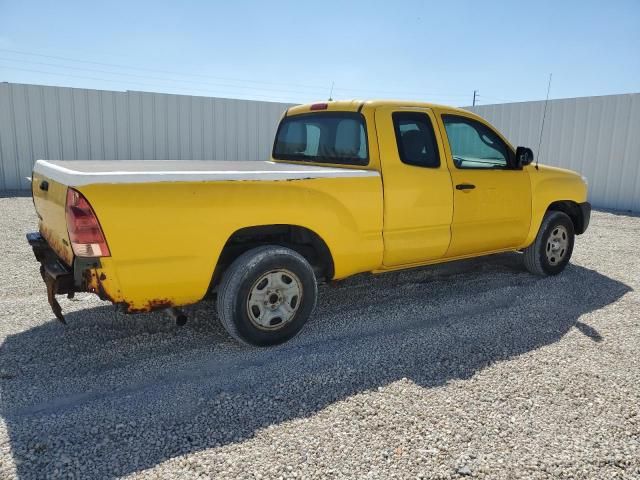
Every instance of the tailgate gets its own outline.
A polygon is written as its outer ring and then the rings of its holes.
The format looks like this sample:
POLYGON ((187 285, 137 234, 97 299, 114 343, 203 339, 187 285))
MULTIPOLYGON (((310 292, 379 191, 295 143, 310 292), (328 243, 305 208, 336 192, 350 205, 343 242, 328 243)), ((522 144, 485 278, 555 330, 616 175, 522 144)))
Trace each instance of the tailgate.
POLYGON ((72 265, 74 256, 68 235, 65 210, 67 190, 67 186, 53 180, 44 174, 34 172, 32 178, 32 192, 35 208, 39 218, 39 231, 51 248, 68 266, 72 265))

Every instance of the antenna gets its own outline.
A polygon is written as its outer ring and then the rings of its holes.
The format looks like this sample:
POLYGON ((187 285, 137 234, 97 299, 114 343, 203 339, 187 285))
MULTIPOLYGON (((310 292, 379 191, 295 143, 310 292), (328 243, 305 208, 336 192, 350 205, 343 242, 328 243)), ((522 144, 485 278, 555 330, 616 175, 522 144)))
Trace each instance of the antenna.
POLYGON ((552 73, 550 73, 549 76, 547 93, 545 102, 544 107, 543 116, 540 133, 538 149, 537 148, 536 163, 535 167, 537 171, 538 169, 539 162, 541 151, 540 149, 541 145, 543 132, 546 115, 548 101, 549 97, 550 89, 552 78, 552 73))
POLYGON ((330 94, 328 100, 328 101, 332 101, 333 100, 332 98, 332 94, 334 87, 334 83, 336 82, 332 81, 330 92, 330 94))

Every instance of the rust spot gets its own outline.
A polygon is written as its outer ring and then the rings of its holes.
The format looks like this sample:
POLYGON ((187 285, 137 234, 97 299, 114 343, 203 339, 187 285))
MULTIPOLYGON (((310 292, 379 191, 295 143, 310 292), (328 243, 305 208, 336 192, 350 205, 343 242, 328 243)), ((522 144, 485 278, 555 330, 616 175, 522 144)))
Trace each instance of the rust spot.
POLYGON ((98 283, 97 288, 97 294, 101 300, 107 300, 113 303, 114 303, 114 299, 107 293, 102 284, 103 283, 98 283))
POLYGON ((174 307, 174 303, 169 299, 165 298, 148 300, 142 307, 133 307, 131 302, 124 300, 116 300, 107 292, 104 286, 103 281, 107 279, 106 273, 102 272, 98 275, 94 269, 88 269, 83 272, 83 278, 86 291, 94 293, 102 300, 109 301, 121 307, 127 313, 142 313, 174 307))
POLYGON ((48 227, 44 225, 40 222, 39 230, 41 235, 47 242, 47 243, 51 248, 67 265, 67 266, 71 266, 73 262, 73 256, 70 250, 63 245, 64 239, 59 239, 58 234, 48 227))
POLYGON ((284 180, 287 182, 292 182, 306 180, 312 180, 315 178, 313 177, 302 177, 300 178, 288 178, 284 180))
POLYGON ((105 289, 101 281, 106 279, 106 274, 105 276, 103 272, 99 277, 95 274, 97 273, 92 273, 92 275, 95 279, 96 286, 95 287, 96 291, 95 291, 101 300, 106 300, 115 303, 115 299, 110 296, 105 289))
POLYGON ((102 272, 99 277, 93 269, 85 269, 82 274, 85 288, 86 292, 95 293, 102 300, 111 301, 109 302, 115 303, 115 299, 110 296, 105 289, 102 281, 106 279, 106 275, 102 272))
POLYGON ((154 299, 148 301, 143 307, 139 307, 135 308, 131 307, 131 305, 126 302, 120 302, 126 306, 126 313, 141 313, 164 309, 169 308, 174 306, 173 302, 168 299, 154 299))

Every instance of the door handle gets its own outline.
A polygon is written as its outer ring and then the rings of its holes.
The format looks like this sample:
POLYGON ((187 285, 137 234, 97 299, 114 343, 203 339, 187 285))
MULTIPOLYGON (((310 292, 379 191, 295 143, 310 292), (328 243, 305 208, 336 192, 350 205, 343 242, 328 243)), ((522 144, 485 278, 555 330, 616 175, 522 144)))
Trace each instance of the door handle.
POLYGON ((475 189, 475 185, 471 184, 457 184, 456 187, 457 190, 468 190, 475 189))

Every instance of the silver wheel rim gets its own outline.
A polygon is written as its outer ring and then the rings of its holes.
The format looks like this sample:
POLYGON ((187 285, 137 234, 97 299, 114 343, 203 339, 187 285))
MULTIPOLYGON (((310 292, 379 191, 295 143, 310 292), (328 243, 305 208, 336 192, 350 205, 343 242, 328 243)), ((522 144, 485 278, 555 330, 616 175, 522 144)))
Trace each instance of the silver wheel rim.
POLYGON ((302 294, 302 285, 298 277, 290 271, 283 269, 278 269, 266 273, 259 277, 252 287, 246 303, 248 317, 257 328, 264 330, 276 330, 282 328, 293 320, 300 306, 302 294))
POLYGON ((548 260, 551 265, 556 265, 564 259, 567 253, 569 242, 569 235, 567 229, 561 225, 557 225, 552 230, 547 240, 545 252, 548 260))

